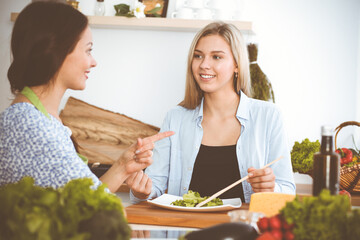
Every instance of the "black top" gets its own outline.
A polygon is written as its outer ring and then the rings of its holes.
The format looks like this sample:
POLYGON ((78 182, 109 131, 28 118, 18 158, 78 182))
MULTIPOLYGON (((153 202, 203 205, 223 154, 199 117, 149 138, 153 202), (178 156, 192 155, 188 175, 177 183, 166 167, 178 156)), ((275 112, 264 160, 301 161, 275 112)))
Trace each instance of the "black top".
MULTIPOLYGON (((233 183, 241 178, 236 153, 236 145, 224 146, 206 146, 201 144, 194 166, 192 177, 190 184, 189 190, 191 190, 199 192, 201 196, 210 196, 222 189, 233 183)), ((245 202, 242 184, 239 184, 218 197, 222 199, 233 198, 241 198, 242 202, 245 202)))

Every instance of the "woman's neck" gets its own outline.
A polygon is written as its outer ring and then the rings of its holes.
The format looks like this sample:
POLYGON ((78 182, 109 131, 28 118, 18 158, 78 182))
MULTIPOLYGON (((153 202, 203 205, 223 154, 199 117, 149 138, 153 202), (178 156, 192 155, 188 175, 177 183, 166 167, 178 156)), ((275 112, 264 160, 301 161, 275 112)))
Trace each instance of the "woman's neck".
POLYGON ((240 97, 235 91, 231 91, 233 92, 229 94, 229 92, 225 93, 225 92, 213 94, 205 94, 204 97, 204 105, 203 109, 204 113, 204 117, 207 116, 213 116, 224 117, 224 118, 228 117, 232 117, 236 115, 236 112, 239 104, 240 98, 240 97))
POLYGON ((41 102, 44 106, 48 113, 52 115, 56 118, 60 120, 58 113, 60 102, 65 92, 66 91, 61 91, 57 88, 53 86, 46 86, 45 88, 41 86, 37 87, 30 87, 39 98, 41 102))
MULTIPOLYGON (((58 113, 60 102, 65 92, 65 90, 61 90, 58 88, 52 85, 48 86, 40 85, 42 86, 38 86, 30 87, 31 89, 37 96, 45 108, 47 112, 56 118, 60 121, 62 121, 61 120, 58 113)), ((12 104, 20 102, 30 102, 26 97, 21 94, 18 94, 14 100, 12 104)))

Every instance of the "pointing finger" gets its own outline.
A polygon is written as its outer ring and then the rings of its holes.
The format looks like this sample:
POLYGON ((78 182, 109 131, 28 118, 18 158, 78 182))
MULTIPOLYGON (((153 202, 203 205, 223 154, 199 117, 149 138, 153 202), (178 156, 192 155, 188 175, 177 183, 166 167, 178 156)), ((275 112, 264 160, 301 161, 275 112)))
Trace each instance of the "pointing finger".
POLYGON ((175 134, 175 132, 171 131, 165 131, 167 132, 162 132, 146 138, 143 140, 154 142, 158 141, 164 138, 169 137, 175 134))
MULTIPOLYGON (((149 137, 143 138, 145 139, 138 138, 137 143, 135 146, 136 149, 135 154, 137 154, 143 151, 144 151, 143 146, 148 145, 152 146, 154 142, 158 141, 164 138, 171 136, 175 134, 175 132, 171 131, 165 131, 167 132, 162 132, 149 137)), ((154 147, 150 148, 151 149, 154 147)))

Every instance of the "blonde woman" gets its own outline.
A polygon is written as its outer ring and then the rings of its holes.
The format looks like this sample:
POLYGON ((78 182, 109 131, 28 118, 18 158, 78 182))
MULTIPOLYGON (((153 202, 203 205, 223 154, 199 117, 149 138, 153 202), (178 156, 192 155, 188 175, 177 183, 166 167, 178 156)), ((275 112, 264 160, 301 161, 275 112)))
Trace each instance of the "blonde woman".
POLYGON ((195 37, 189 50, 185 96, 183 101, 168 113, 164 121, 161 131, 173 131, 177 133, 169 138, 156 143, 154 151, 154 163, 146 169, 145 173, 140 171, 128 178, 127 182, 131 188, 131 200, 135 202, 145 199, 157 197, 165 193, 165 189, 170 194, 181 196, 189 190, 197 191, 203 196, 209 196, 220 190, 244 176, 249 175, 249 180, 222 194, 220 198, 231 198, 240 197, 243 202, 249 202, 251 194, 255 192, 272 192, 295 193, 295 188, 289 150, 281 116, 276 106, 272 103, 251 99, 250 86, 249 67, 246 45, 239 30, 233 25, 220 22, 214 22, 202 29, 195 37), (285 157, 270 168, 259 169, 280 156, 285 157))

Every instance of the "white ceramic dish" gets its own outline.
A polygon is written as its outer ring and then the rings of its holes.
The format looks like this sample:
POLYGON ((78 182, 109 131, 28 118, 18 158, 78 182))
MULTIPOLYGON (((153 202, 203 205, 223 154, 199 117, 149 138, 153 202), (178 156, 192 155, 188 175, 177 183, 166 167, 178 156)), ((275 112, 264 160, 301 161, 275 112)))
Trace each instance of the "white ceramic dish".
POLYGON ((180 200, 184 199, 182 197, 168 194, 163 194, 163 195, 155 199, 146 201, 153 205, 163 208, 167 209, 180 211, 195 212, 211 212, 224 211, 233 210, 241 207, 242 203, 240 198, 224 199, 222 199, 224 204, 224 205, 219 206, 203 207, 198 208, 194 207, 188 207, 174 206, 170 204, 176 200, 180 200))

